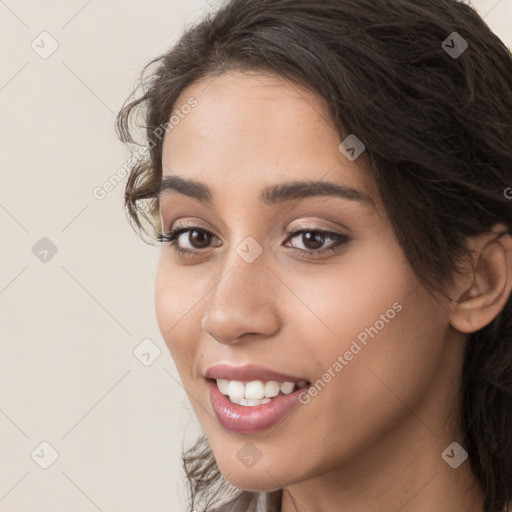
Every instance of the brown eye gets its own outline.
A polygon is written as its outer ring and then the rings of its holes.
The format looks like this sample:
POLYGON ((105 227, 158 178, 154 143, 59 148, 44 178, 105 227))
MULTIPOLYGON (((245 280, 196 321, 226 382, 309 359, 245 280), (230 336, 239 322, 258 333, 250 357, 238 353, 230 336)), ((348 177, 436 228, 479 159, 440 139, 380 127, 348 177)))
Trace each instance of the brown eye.
POLYGON ((317 232, 302 232, 302 239, 307 250, 317 250, 321 248, 325 242, 323 233, 317 232))
POLYGON ((184 227, 172 230, 167 234, 159 234, 157 239, 161 242, 173 246, 176 254, 181 257, 187 257, 202 253, 204 249, 208 248, 213 238, 217 238, 212 233, 204 229, 197 227, 184 227))
POLYGON ((198 249, 202 249, 209 246, 212 236, 212 234, 206 231, 202 230, 197 230, 188 230, 189 235, 188 240, 194 248, 198 249))
POLYGON ((317 229, 304 229, 294 232, 289 232, 290 236, 289 240, 298 239, 304 248, 293 246, 299 253, 310 256, 323 255, 336 252, 348 243, 349 239, 346 235, 326 231, 317 229), (333 241, 328 247, 323 247, 327 240, 333 241))

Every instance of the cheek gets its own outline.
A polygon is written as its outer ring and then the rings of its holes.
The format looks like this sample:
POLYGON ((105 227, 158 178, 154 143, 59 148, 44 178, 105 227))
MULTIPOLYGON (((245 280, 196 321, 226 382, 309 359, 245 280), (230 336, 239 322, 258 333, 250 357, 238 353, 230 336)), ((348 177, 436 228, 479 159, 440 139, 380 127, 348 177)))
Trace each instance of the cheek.
POLYGON ((398 321, 403 314, 397 310, 401 309, 401 303, 417 285, 417 281, 406 265, 399 259, 392 261, 394 253, 381 249, 373 251, 360 244, 361 250, 349 252, 341 258, 340 263, 328 271, 322 267, 313 268, 305 272, 296 272, 281 273, 288 286, 279 297, 279 303, 288 317, 288 323, 299 330, 299 339, 308 345, 307 349, 311 354, 324 353, 327 359, 323 358, 321 363, 325 366, 329 359, 350 349, 351 342, 359 336, 362 343, 371 336, 366 331, 377 323, 378 332, 387 331, 390 324, 398 321), (368 252, 372 255, 376 253, 388 255, 387 257, 368 259, 368 252))
MULTIPOLYGON (((330 420, 334 426, 345 434, 344 439, 360 440, 365 437, 367 441, 376 440, 381 433, 398 422, 428 394, 438 371, 443 352, 444 328, 444 319, 439 308, 428 302, 423 291, 419 290, 406 296, 395 295, 396 302, 400 302, 401 309, 395 311, 394 317, 386 322, 380 319, 381 312, 385 315, 389 304, 387 296, 380 308, 372 309, 372 316, 359 315, 358 321, 348 318, 345 324, 349 329, 337 346, 331 346, 328 354, 322 358, 324 379, 329 380, 325 387, 312 401, 319 399, 318 408, 333 411, 330 420), (344 363, 332 367, 340 354, 344 363), (330 367, 334 369, 334 378, 324 371, 330 367)), ((347 448, 343 440, 339 439, 340 449, 347 448)), ((338 323, 340 330, 344 328, 341 318, 338 323)))
POLYGON ((155 290, 155 312, 158 325, 163 338, 175 362, 178 367, 194 355, 195 347, 194 340, 200 339, 201 320, 199 316, 202 305, 200 301, 201 291, 195 283, 184 278, 184 274, 180 272, 162 255, 158 268, 155 290))
POLYGON ((338 271, 330 275, 290 276, 289 285, 310 309, 295 300, 294 317, 287 319, 297 327, 297 339, 302 340, 302 346, 294 351, 299 358, 308 362, 311 378, 315 378, 317 392, 306 407, 317 411, 330 410, 328 424, 347 435, 340 438, 340 443, 366 435, 377 436, 384 426, 396 421, 408 410, 402 403, 413 405, 429 389, 429 383, 436 374, 448 323, 447 312, 439 306, 421 286, 411 269, 399 255, 395 260, 393 251, 382 251, 378 254, 389 254, 389 258, 369 260, 364 258, 346 258, 338 271))

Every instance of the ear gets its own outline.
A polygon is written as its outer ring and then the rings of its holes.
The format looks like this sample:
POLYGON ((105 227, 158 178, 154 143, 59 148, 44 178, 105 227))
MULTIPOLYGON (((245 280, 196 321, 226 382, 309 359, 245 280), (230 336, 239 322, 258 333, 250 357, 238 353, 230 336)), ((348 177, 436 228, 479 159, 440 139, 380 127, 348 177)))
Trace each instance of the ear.
POLYGON ((491 323, 504 307, 509 297, 512 287, 512 238, 504 224, 495 224, 491 232, 469 239, 469 246, 472 250, 474 267, 470 272, 459 284, 458 293, 450 317, 450 324, 460 332, 469 333, 476 331, 491 323))

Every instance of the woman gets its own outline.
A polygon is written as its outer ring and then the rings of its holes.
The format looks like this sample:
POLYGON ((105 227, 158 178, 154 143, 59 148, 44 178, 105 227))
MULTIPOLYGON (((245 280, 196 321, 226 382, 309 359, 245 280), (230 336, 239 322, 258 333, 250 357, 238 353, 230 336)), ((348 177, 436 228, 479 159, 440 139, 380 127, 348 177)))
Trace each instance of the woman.
POLYGON ((191 28, 170 50, 147 65, 142 76, 143 90, 120 111, 116 125, 121 141, 134 144, 130 124, 135 113, 143 108, 147 152, 130 171, 125 196, 127 210, 137 229, 163 242, 155 295, 157 321, 205 434, 183 457, 191 498, 189 510, 260 511, 503 512, 512 498, 512 237, 512 62, 509 50, 470 7, 451 0, 232 0, 191 28))

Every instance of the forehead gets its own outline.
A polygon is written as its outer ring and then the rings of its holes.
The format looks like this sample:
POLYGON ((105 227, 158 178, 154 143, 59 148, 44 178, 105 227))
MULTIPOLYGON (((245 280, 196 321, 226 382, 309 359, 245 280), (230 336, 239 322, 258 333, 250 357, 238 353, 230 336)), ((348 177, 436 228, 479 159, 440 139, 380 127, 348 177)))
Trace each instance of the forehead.
POLYGON ((359 164, 350 161, 339 151, 340 137, 332 122, 323 99, 311 91, 276 75, 231 71, 218 76, 197 82, 184 90, 176 103, 174 113, 192 98, 198 103, 170 129, 164 138, 162 160, 164 177, 176 174, 184 178, 202 182, 223 193, 256 187, 260 189, 277 181, 316 180, 334 181, 351 188, 366 189, 364 172, 359 164))

